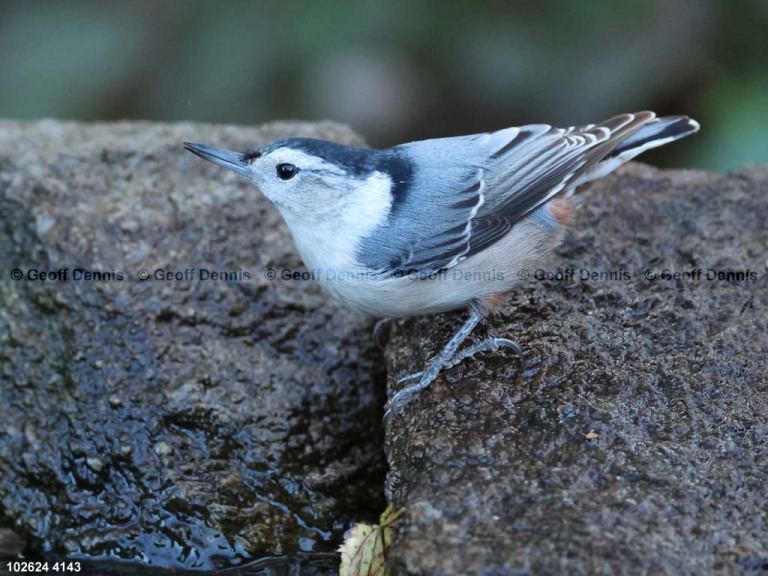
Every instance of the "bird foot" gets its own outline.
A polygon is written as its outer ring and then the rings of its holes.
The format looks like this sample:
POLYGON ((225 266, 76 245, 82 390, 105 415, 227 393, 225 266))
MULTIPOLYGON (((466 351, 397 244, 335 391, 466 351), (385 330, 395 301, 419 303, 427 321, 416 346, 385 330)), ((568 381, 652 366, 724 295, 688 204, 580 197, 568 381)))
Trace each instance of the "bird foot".
POLYGON ((490 338, 476 343, 460 352, 456 352, 456 346, 452 346, 453 350, 449 350, 449 346, 453 343, 453 339, 446 347, 423 371, 408 375, 398 380, 398 384, 411 380, 419 379, 419 381, 400 390, 390 399, 384 416, 385 420, 391 414, 399 415, 408 404, 417 396, 419 392, 428 387, 436 378, 440 371, 457 365, 464 360, 482 352, 495 352, 504 347, 512 349, 517 355, 522 356, 522 349, 516 342, 503 338, 490 338), (446 350, 452 353, 449 355, 445 354, 446 350))

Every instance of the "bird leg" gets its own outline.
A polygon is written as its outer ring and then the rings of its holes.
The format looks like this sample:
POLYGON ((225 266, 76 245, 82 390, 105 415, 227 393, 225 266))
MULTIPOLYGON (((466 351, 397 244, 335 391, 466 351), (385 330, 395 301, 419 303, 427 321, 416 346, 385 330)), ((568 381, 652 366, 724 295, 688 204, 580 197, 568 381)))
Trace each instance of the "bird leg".
POLYGON ((423 371, 401 378, 397 383, 418 379, 419 381, 400 390, 391 398, 388 409, 385 414, 385 418, 391 413, 397 414, 401 413, 404 407, 422 390, 426 388, 432 383, 443 368, 448 368, 456 365, 463 360, 480 352, 495 351, 504 346, 511 348, 519 354, 523 354, 518 344, 510 340, 502 338, 490 338, 474 344, 458 354, 458 348, 472 332, 484 316, 473 307, 470 310, 470 316, 440 352, 427 366, 423 371))
POLYGON ((389 326, 394 320, 394 318, 382 318, 375 323, 372 334, 374 342, 380 350, 384 350, 386 342, 389 337, 389 326))

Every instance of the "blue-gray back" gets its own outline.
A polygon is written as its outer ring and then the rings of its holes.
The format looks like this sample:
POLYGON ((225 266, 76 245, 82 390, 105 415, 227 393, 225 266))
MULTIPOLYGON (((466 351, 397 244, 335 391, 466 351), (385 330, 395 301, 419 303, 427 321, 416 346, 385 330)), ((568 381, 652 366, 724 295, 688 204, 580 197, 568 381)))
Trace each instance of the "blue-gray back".
POLYGON ((651 113, 618 116, 601 124, 565 129, 553 128, 547 125, 531 125, 476 135, 412 142, 385 151, 409 169, 399 171, 411 180, 396 183, 390 217, 363 241, 358 251, 358 258, 368 266, 386 275, 413 273, 428 274, 452 267, 460 261, 486 248, 508 233, 516 223, 573 183, 586 171, 590 170, 620 142, 654 117, 651 113))

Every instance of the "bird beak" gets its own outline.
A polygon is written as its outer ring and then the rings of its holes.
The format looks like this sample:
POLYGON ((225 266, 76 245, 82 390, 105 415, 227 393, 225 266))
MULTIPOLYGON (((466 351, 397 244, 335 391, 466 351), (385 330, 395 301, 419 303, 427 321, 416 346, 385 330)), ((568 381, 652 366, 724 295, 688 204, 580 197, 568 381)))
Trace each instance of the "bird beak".
POLYGON ((184 142, 185 149, 206 160, 246 176, 250 176, 249 166, 243 159, 243 153, 212 147, 207 145, 184 142))

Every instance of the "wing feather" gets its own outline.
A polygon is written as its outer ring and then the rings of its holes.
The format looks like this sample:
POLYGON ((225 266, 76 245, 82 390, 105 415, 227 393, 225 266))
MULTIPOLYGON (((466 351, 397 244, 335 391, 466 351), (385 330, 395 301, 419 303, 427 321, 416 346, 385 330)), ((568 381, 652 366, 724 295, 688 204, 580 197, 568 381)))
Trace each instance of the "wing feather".
POLYGON ((413 181, 396 217, 365 242, 358 253, 366 264, 386 275, 415 273, 429 274, 450 268, 466 258, 483 250, 508 233, 516 223, 577 181, 580 175, 590 170, 623 140, 655 118, 651 111, 613 117, 599 124, 561 129, 542 124, 517 127, 479 135, 415 142, 392 149, 409 157, 414 168, 413 181))

